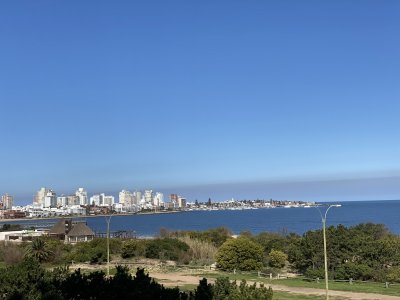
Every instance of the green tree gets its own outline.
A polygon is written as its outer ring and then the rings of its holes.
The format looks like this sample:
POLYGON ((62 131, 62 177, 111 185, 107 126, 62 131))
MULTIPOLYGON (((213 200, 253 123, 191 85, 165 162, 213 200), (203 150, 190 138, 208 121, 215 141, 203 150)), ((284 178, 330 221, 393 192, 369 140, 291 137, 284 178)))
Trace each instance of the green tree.
POLYGON ((232 270, 234 269, 247 271, 252 270, 260 270, 263 265, 263 250, 261 246, 255 242, 245 237, 239 237, 235 239, 230 239, 225 242, 218 250, 216 255, 216 259, 218 267, 224 270, 232 270))
POLYGON ((29 300, 38 299, 62 299, 60 294, 50 280, 47 272, 41 266, 37 259, 28 258, 20 263, 6 268, 7 269, 0 269, 0 291, 1 299, 25 299, 29 300))
MULTIPOLYGON (((368 279, 382 280, 389 275, 391 268, 400 266, 400 237, 392 234, 381 224, 366 223, 350 227, 346 227, 342 225, 327 227, 327 245, 328 263, 329 275, 337 279, 349 279, 347 278, 370 280, 368 279)), ((322 230, 307 231, 300 239, 293 242, 290 246, 288 252, 288 259, 296 269, 310 276, 322 277, 319 274, 323 274, 324 262, 322 230)))
POLYGON ((285 265, 288 258, 288 255, 281 251, 272 249, 268 256, 268 262, 270 267, 277 268, 283 268, 285 265))
POLYGON ((213 299, 213 285, 208 283, 206 278, 203 278, 199 283, 195 291, 194 299, 197 300, 209 300, 213 299))
POLYGON ((35 238, 31 243, 27 244, 26 248, 25 249, 25 257, 30 258, 36 259, 38 262, 42 262, 47 261, 50 259, 53 254, 53 253, 49 248, 46 243, 42 238, 35 238))

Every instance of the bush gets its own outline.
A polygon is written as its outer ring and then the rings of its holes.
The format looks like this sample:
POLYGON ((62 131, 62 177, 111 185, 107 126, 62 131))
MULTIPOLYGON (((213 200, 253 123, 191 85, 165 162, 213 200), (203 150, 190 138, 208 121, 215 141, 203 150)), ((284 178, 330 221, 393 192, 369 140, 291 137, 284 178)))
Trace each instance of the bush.
POLYGON ((319 279, 325 278, 325 276, 324 269, 322 268, 314 269, 311 268, 307 269, 305 273, 304 272, 305 277, 314 279, 315 278, 321 278, 319 279))
POLYGON ((284 252, 277 250, 271 250, 268 257, 268 265, 274 268, 283 268, 285 265, 288 258, 287 254, 284 253, 284 252))
POLYGON ((55 300, 60 299, 107 299, 111 300, 124 299, 139 299, 143 300, 166 299, 186 300, 191 299, 201 300, 238 299, 249 299, 272 300, 272 290, 262 286, 258 288, 254 285, 248 286, 244 280, 239 286, 234 282, 230 282, 228 278, 219 278, 214 285, 208 284, 206 279, 201 280, 194 294, 182 292, 177 288, 167 288, 158 283, 141 269, 137 269, 136 275, 132 276, 127 267, 116 266, 116 275, 107 278, 104 273, 100 271, 88 273, 82 273, 79 268, 72 273, 66 268, 57 268, 52 271, 45 270, 37 260, 24 260, 22 263, 5 268, 0 268, 0 291, 1 299, 50 299, 55 300))
POLYGON ((171 238, 166 238, 162 239, 155 239, 147 241, 145 253, 146 258, 153 258, 165 260, 173 260, 175 261, 184 256, 189 250, 189 246, 185 243, 177 239, 171 238))
POLYGON ((228 229, 224 227, 220 227, 202 231, 170 231, 164 228, 160 228, 160 237, 174 237, 178 238, 188 236, 193 239, 195 239, 203 241, 207 241, 211 243, 216 247, 221 246, 227 239, 231 238, 232 232, 228 229))
MULTIPOLYGON (((73 246, 70 252, 66 257, 66 259, 69 263, 71 261, 80 262, 101 263, 107 261, 107 239, 103 238, 99 238, 93 240, 89 242, 80 242, 73 246)), ((115 254, 120 253, 122 245, 122 241, 118 239, 110 239, 110 254, 115 254)))
POLYGON ((345 264, 341 264, 335 271, 334 274, 334 278, 337 279, 343 279, 347 280, 351 278, 355 279, 368 280, 372 279, 374 275, 374 270, 370 267, 368 265, 352 263, 343 263, 345 264))
POLYGON ((243 237, 239 237, 236 239, 231 239, 226 241, 218 250, 216 255, 216 259, 218 267, 224 270, 231 270, 236 269, 245 271, 256 270, 260 270, 263 265, 263 250, 261 246, 255 242, 247 238, 243 237))
POLYGON ((390 282, 394 282, 399 283, 400 281, 400 267, 392 267, 387 271, 386 280, 386 281, 390 282))
MULTIPOLYGON (((110 252, 111 254, 115 254, 120 253, 122 247, 122 243, 123 244, 121 240, 117 238, 111 238, 109 239, 110 247, 110 252)), ((89 242, 86 242, 92 247, 98 247, 102 248, 107 249, 107 238, 96 238, 89 242)))
POLYGON ((24 257, 24 253, 22 247, 22 245, 9 243, 8 245, 2 245, 1 250, 1 260, 7 265, 13 265, 22 262, 24 257))
POLYGON ((146 251, 146 241, 142 240, 138 240, 134 239, 136 240, 130 240, 126 241, 122 244, 121 253, 121 257, 124 258, 136 257, 140 256, 144 256, 146 251))
POLYGON ((215 261, 215 255, 217 251, 217 248, 211 243, 207 241, 204 241, 197 239, 190 238, 189 236, 186 236, 179 239, 190 247, 190 258, 193 263, 204 264, 210 265, 211 264, 215 261))
POLYGON ((219 300, 228 299, 251 299, 268 300, 272 300, 273 296, 273 292, 271 288, 266 288, 261 284, 260 288, 257 288, 255 283, 249 287, 244 279, 238 286, 236 281, 230 282, 228 277, 225 278, 217 278, 216 282, 212 288, 213 299, 219 300))

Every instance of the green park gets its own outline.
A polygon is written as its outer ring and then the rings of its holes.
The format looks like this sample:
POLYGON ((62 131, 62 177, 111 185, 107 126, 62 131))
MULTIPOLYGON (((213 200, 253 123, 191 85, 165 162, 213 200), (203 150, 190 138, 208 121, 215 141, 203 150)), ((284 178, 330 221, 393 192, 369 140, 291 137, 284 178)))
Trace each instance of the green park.
MULTIPOLYGON (((263 232, 256 235, 246 232, 233 237, 228 228, 217 228, 204 231, 172 231, 162 229, 157 237, 150 239, 128 238, 96 238, 90 241, 67 244, 60 240, 49 237, 36 238, 29 242, 16 243, 9 242, 0 245, 1 270, 0 275, 0 293, 3 299, 296 299, 325 299, 324 255, 322 230, 313 230, 300 235, 284 232, 279 233, 263 232)), ((326 228, 329 283, 331 299, 357 299, 357 293, 386 296, 400 295, 400 237, 390 232, 383 225, 368 223, 350 227, 340 225, 326 228)), ((10 229, 5 225, 4 230, 10 229)))

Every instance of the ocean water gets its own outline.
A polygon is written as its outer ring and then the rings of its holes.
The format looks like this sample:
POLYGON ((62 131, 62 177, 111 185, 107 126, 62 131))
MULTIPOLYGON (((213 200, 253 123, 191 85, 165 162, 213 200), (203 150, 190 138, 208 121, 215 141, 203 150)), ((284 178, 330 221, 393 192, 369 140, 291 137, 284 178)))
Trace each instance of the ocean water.
MULTIPOLYGON (((284 231, 302 234, 309 230, 318 229, 322 227, 321 217, 317 209, 312 208, 282 208, 247 210, 196 211, 183 212, 166 214, 153 214, 122 216, 113 216, 110 225, 111 231, 126 230, 135 231, 137 236, 153 236, 159 233, 160 228, 166 228, 172 230, 203 230, 223 226, 229 228, 235 235, 245 230, 256 234, 263 231, 280 232, 284 231)), ((348 226, 369 222, 383 224, 393 233, 400 234, 400 200, 394 201, 373 201, 339 202, 343 206, 338 208, 331 208, 328 213, 327 220, 327 226, 342 224, 348 226)), ((86 218, 87 223, 95 232, 106 232, 106 222, 104 216, 86 218)))
MULTIPOLYGON (((111 230, 134 230, 138 236, 152 236, 159 233, 160 228, 166 228, 172 230, 203 230, 223 226, 229 228, 233 233, 237 234, 245 230, 249 231, 255 234, 264 231, 280 232, 284 231, 302 234, 309 230, 318 229, 322 227, 321 217, 317 209, 312 208, 282 208, 247 210, 194 211, 178 213, 145 215, 121 216, 113 216, 110 225, 111 230)), ((348 226, 369 222, 384 224, 392 233, 400 234, 400 201, 359 201, 355 202, 341 202, 342 207, 330 209, 327 216, 327 226, 342 224, 348 226)), ((106 224, 104 216, 96 218, 87 218, 88 225, 96 231, 106 231, 106 224)))

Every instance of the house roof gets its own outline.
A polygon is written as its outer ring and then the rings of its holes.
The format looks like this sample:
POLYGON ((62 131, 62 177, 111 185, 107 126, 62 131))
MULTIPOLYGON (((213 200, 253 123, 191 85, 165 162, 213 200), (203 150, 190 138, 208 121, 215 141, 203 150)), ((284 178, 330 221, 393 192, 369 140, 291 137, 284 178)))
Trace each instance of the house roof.
POLYGON ((83 223, 76 223, 78 224, 74 224, 72 228, 67 235, 67 236, 71 237, 72 236, 94 236, 95 234, 88 226, 83 223))
POLYGON ((49 234, 57 235, 61 235, 66 234, 66 220, 62 219, 63 220, 60 220, 50 229, 49 234))

